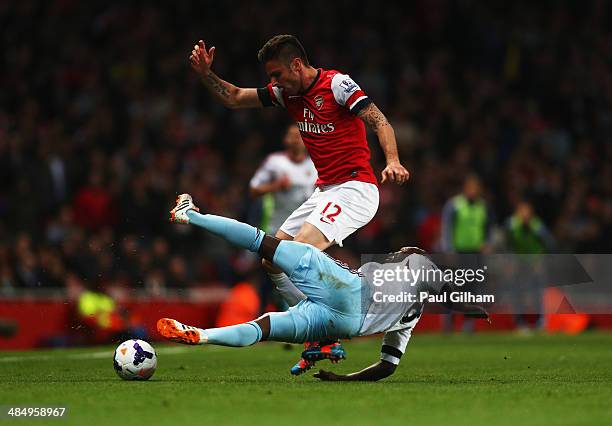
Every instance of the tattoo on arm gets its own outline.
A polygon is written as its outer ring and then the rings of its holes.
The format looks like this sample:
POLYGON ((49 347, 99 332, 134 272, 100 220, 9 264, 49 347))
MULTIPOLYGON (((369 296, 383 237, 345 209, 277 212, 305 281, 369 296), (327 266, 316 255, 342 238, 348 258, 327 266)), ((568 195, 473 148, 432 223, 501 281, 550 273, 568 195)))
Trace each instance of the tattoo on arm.
POLYGON ((384 114, 380 111, 376 105, 372 103, 358 113, 358 116, 366 123, 375 131, 384 126, 390 124, 384 114))
POLYGON ((226 99, 230 97, 230 93, 228 89, 222 80, 211 71, 206 75, 205 82, 210 89, 221 97, 226 99))

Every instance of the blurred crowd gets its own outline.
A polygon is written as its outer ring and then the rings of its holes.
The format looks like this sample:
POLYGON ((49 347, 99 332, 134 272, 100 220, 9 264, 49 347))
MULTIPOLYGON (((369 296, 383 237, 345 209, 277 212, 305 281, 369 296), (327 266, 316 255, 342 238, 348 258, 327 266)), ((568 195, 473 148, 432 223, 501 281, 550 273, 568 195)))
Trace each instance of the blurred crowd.
MULTIPOLYGON (((499 227, 521 201, 528 200, 564 252, 606 253, 612 250, 612 5, 604 1, 492 2, 429 0, 384 5, 361 1, 289 3, 280 1, 164 3, 55 0, 44 2, 25 0, 0 2, 0 82, 0 289, 62 287, 71 279, 92 287, 115 285, 145 289, 157 295, 165 289, 220 283, 228 285, 260 273, 257 260, 196 229, 168 224, 168 213, 178 193, 190 192, 203 210, 257 224, 259 203, 248 196, 248 182, 265 155, 279 148, 288 118, 282 110, 229 111, 210 99, 186 60, 193 44, 200 38, 217 47, 213 69, 224 79, 243 87, 261 87, 268 82, 255 53, 273 34, 292 33, 300 38, 315 66, 338 69, 351 75, 389 118, 396 132, 401 159, 413 176, 406 186, 382 185, 378 216, 335 253, 342 258, 357 259, 360 253, 387 252, 405 244, 438 251, 443 203, 460 191, 466 175, 478 174, 483 184, 483 194, 499 227)), ((375 171, 381 171, 385 161, 374 135, 369 135, 375 171)))

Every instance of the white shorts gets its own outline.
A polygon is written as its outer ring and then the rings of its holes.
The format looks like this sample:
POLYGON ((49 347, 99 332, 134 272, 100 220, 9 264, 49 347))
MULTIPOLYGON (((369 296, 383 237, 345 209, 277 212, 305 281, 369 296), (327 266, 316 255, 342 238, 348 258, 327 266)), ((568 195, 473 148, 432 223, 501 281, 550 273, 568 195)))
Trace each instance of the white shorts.
POLYGON ((376 213, 379 205, 379 196, 378 187, 374 184, 357 181, 350 181, 340 184, 318 187, 312 195, 286 219, 279 229, 288 235, 295 237, 305 221, 320 230, 329 241, 334 241, 341 247, 344 239, 360 228, 369 223, 376 213))

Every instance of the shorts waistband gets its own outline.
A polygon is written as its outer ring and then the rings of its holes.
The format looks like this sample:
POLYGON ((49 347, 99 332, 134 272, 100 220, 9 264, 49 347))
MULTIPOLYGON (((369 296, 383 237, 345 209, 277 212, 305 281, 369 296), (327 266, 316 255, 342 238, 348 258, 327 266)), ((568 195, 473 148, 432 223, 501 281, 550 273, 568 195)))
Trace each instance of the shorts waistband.
POLYGON ((332 189, 341 185, 343 184, 327 184, 325 185, 317 185, 316 187, 322 192, 332 189))
POLYGON ((370 185, 376 187, 377 187, 377 185, 373 183, 356 180, 348 180, 348 181, 336 183, 328 184, 322 184, 316 185, 317 190, 318 189, 322 192, 344 185, 352 183, 356 183, 366 185, 370 185))

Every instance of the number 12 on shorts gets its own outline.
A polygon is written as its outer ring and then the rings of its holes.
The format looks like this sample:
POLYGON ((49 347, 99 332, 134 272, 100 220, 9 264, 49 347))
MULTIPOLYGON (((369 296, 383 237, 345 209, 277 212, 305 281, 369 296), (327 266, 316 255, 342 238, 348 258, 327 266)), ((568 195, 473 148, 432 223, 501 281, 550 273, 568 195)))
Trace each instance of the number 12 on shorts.
POLYGON ((320 213, 322 217, 320 219, 322 222, 330 224, 335 222, 336 218, 341 212, 342 210, 340 206, 332 202, 328 202, 324 209, 320 213))

